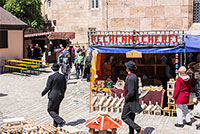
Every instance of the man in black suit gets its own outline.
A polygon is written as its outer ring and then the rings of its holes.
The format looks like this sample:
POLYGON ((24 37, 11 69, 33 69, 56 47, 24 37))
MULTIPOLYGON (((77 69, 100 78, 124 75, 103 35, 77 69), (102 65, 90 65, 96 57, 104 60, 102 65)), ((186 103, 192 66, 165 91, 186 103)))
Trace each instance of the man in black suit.
POLYGON ((52 67, 52 69, 55 73, 49 76, 48 79, 46 86, 46 87, 41 94, 43 97, 47 92, 48 94, 49 101, 48 104, 48 108, 47 110, 50 115, 53 119, 53 126, 57 127, 61 127, 66 124, 65 123, 64 119, 59 116, 59 110, 60 104, 62 101, 63 100, 66 89, 66 81, 65 76, 59 73, 59 68, 60 66, 56 63, 54 63, 52 67))
POLYGON ((142 110, 142 109, 139 103, 138 85, 138 80, 137 76, 132 72, 137 69, 137 68, 134 62, 132 61, 128 61, 130 62, 125 63, 126 67, 126 71, 128 72, 128 76, 126 77, 124 90, 123 92, 125 99, 125 103, 123 109, 122 115, 122 119, 128 126, 129 124, 129 134, 134 134, 134 130, 135 130, 139 133, 137 134, 143 134, 143 130, 145 130, 142 128, 134 122, 135 116, 136 113, 140 113, 142 110))

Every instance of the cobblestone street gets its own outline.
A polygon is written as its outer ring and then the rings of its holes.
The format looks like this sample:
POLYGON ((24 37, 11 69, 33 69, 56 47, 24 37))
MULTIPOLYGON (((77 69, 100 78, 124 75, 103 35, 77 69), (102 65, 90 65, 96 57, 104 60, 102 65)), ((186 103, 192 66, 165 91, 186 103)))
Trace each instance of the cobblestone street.
MULTIPOLYGON (((42 73, 37 76, 23 76, 12 74, 7 73, 0 75, 0 122, 2 125, 2 119, 7 118, 24 116, 26 118, 31 118, 35 121, 36 125, 40 125, 46 123, 52 124, 51 118, 48 114, 46 108, 47 110, 47 103, 48 101, 47 96, 41 97, 40 92, 44 89, 49 73, 42 73)), ((82 133, 86 134, 89 128, 84 127, 84 123, 87 119, 92 117, 96 114, 95 112, 89 113, 89 83, 80 80, 72 79, 69 83, 67 90, 66 95, 62 103, 61 102, 60 114, 66 121, 68 123, 82 130, 82 133)), ((196 130, 195 125, 200 122, 200 120, 195 121, 192 127, 186 126, 183 129, 179 128, 175 128, 174 125, 176 122, 176 118, 172 118, 160 116, 156 116, 144 115, 141 114, 136 117, 136 122, 142 126, 146 128, 146 132, 149 134, 199 134, 200 132, 196 130)), ((128 129, 127 124, 123 123, 122 127, 118 129, 118 134, 128 134, 128 129)), ((121 114, 119 113, 108 113, 113 117, 120 118, 121 114)))

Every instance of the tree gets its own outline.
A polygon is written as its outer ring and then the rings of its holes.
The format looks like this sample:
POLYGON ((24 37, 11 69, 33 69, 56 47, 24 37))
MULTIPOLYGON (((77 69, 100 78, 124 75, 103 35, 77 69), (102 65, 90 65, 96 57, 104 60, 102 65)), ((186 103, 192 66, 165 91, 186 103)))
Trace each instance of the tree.
POLYGON ((41 0, 3 0, 6 1, 3 7, 5 9, 30 26, 30 27, 35 28, 42 28, 44 23, 44 18, 42 17, 41 10, 42 3, 41 0))
POLYGON ((4 7, 2 6, 5 5, 6 1, 7 0, 0 0, 0 7, 4 7))

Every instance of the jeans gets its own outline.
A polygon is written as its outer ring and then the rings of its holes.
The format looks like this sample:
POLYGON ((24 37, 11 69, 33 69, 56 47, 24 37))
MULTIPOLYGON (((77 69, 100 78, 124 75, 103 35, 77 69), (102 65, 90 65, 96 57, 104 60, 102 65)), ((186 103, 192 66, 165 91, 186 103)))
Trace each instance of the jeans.
POLYGON ((83 69, 83 65, 79 65, 81 66, 77 66, 76 69, 76 75, 77 79, 79 79, 80 73, 81 70, 81 75, 82 77, 83 69))
POLYGON ((177 114, 178 124, 183 124, 183 113, 185 118, 185 119, 187 123, 191 122, 190 113, 189 113, 187 104, 176 104, 176 110, 177 114))
POLYGON ((194 110, 194 115, 200 115, 200 102, 198 100, 198 103, 195 109, 194 110))
POLYGON ((65 74, 66 84, 68 82, 69 76, 70 75, 65 74))

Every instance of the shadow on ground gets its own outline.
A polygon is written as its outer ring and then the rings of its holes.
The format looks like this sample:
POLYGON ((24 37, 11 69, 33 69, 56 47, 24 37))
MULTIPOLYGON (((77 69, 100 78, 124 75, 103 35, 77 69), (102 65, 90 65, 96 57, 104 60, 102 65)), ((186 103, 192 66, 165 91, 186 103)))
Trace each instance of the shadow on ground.
POLYGON ((66 84, 77 84, 77 82, 69 82, 66 84))
POLYGON ((67 123, 65 124, 68 125, 73 126, 77 126, 77 125, 85 123, 87 121, 84 119, 79 119, 79 120, 67 123))
POLYGON ((0 97, 8 96, 8 94, 0 93, 0 97))
POLYGON ((152 132, 156 129, 151 127, 146 127, 144 130, 144 134, 152 134, 152 132))

